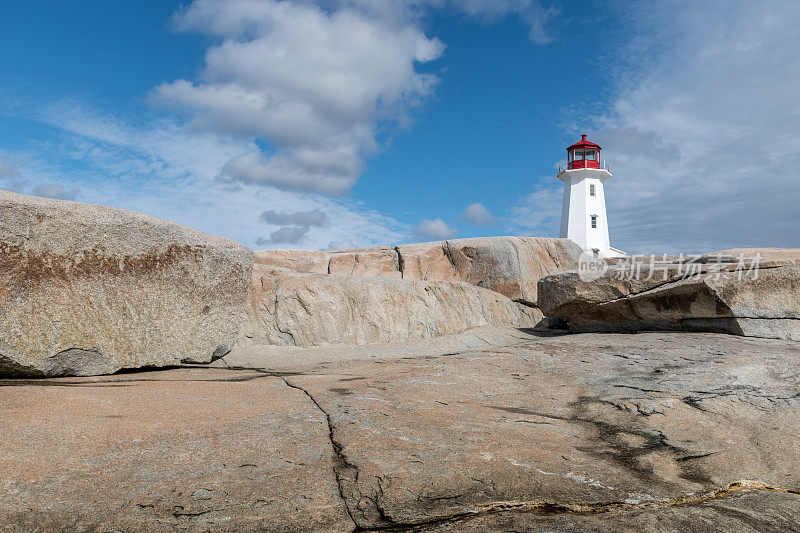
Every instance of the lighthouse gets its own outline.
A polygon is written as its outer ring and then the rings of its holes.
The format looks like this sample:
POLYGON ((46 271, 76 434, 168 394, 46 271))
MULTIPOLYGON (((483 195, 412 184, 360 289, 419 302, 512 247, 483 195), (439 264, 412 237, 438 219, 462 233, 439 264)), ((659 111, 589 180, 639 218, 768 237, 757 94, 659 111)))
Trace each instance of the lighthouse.
POLYGON ((611 177, 610 167, 600 161, 599 154, 602 147, 586 139, 587 135, 583 134, 581 140, 567 148, 567 164, 565 169, 559 168, 558 178, 564 183, 564 188, 560 232, 560 238, 568 238, 577 243, 584 251, 599 257, 617 257, 625 253, 611 247, 610 243, 604 192, 604 182, 611 177))

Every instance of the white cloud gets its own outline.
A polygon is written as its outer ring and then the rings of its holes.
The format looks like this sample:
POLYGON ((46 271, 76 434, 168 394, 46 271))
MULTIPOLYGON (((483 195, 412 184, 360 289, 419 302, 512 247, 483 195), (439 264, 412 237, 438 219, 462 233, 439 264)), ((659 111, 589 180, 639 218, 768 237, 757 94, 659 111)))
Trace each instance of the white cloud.
POLYGON ((220 167, 236 154, 254 148, 250 142, 186 128, 177 122, 151 117, 141 120, 127 122, 120 117, 96 112, 76 103, 54 103, 38 114, 40 120, 59 129, 59 141, 33 159, 29 157, 24 173, 33 183, 48 183, 47 176, 57 176, 65 190, 79 190, 77 200, 136 210, 239 241, 249 246, 264 238, 262 214, 266 211, 307 214, 305 218, 297 215, 296 220, 317 223, 322 213, 327 222, 310 228, 298 245, 308 249, 325 249, 332 240, 342 241, 357 238, 367 246, 389 244, 403 240, 410 233, 407 227, 393 219, 382 215, 356 201, 244 184, 233 187, 216 179, 220 167))
POLYGON ((268 245, 290 244, 297 245, 304 241, 305 238, 309 231, 309 226, 285 226, 287 227, 282 227, 270 234, 268 239, 260 238, 256 240, 256 244, 263 246, 268 245))
POLYGON ((444 240, 454 238, 457 234, 457 230, 448 226, 440 217, 432 220, 424 219, 420 220, 420 222, 414 229, 414 234, 417 239, 422 240, 432 239, 435 240, 444 240))
POLYGON ((276 225, 284 225, 277 230, 269 234, 269 239, 261 238, 256 239, 256 244, 263 246, 268 245, 291 244, 298 244, 304 241, 312 227, 324 227, 328 221, 327 215, 318 209, 307 211, 302 211, 290 213, 271 210, 265 211, 260 215, 260 220, 266 223, 276 225))
POLYGON ((556 11, 544 8, 535 0, 325 0, 292 2, 273 0, 196 0, 174 16, 177 29, 205 34, 220 40, 206 51, 204 70, 198 80, 181 79, 158 86, 151 95, 152 102, 186 115, 194 127, 265 141, 266 148, 238 154, 222 165, 222 176, 235 182, 269 185, 283 189, 341 195, 350 190, 363 171, 365 158, 380 149, 378 134, 394 124, 408 124, 408 111, 430 94, 437 83, 436 76, 418 71, 419 66, 439 58, 445 49, 441 41, 424 33, 424 20, 438 9, 492 21, 507 16, 517 16, 529 25, 531 39, 538 44, 550 41, 543 26, 556 11))
POLYGON ((340 147, 332 152, 310 149, 286 150, 269 157, 257 152, 249 152, 236 157, 224 164, 221 170, 223 176, 233 181, 274 186, 282 189, 315 192, 332 195, 338 195, 347 191, 355 182, 362 169, 360 157, 352 151, 352 147, 340 147))
POLYGON ((314 210, 290 213, 284 212, 278 212, 274 210, 264 211, 259 218, 266 223, 278 225, 292 225, 322 227, 327 223, 328 219, 327 215, 318 209, 314 210))
POLYGON ((602 153, 614 163, 615 177, 608 181, 606 191, 613 245, 635 251, 701 251, 738 246, 800 246, 800 189, 797 185, 798 175, 793 159, 800 153, 800 108, 796 102, 800 91, 800 37, 796 22, 800 16, 800 3, 793 0, 770 2, 705 2, 646 4, 630 9, 636 32, 622 66, 620 91, 611 112, 597 120, 595 138, 605 149, 602 153))
MULTIPOLYGON (((296 244, 315 249, 336 246, 370 246, 408 240, 410 228, 371 209, 358 201, 325 197, 346 193, 362 173, 365 158, 381 149, 381 139, 397 125, 408 126, 410 111, 435 89, 436 76, 422 72, 420 66, 441 57, 445 45, 424 30, 431 14, 440 9, 490 21, 513 15, 529 22, 534 42, 549 40, 538 22, 553 14, 532 0, 298 0, 294 2, 271 0, 197 0, 176 14, 175 23, 180 30, 198 32, 217 40, 207 49, 203 71, 197 78, 176 80, 153 89, 150 100, 188 117, 188 123, 151 113, 136 116, 98 112, 82 104, 59 101, 45 107, 35 104, 36 96, 25 96, 25 104, 0 102, 6 109, 57 128, 56 134, 40 142, 38 154, 12 154, 30 159, 12 184, 10 171, 0 165, 1 185, 28 193, 37 188, 54 196, 75 196, 78 200, 138 210, 251 244, 266 238, 258 216, 266 211, 323 212, 328 222, 322 225, 296 223, 275 225, 306 230, 296 244)), ((453 236, 456 232, 439 219, 427 222, 434 234, 453 236)))
POLYGON ((469 222, 468 223, 475 226, 488 226, 497 222, 496 218, 479 202, 475 202, 467 207, 458 220, 469 222))
POLYGON ((439 58, 444 48, 439 40, 427 37, 417 26, 391 24, 360 9, 341 7, 327 11, 310 3, 242 0, 197 0, 175 18, 180 30, 201 32, 223 39, 207 51, 202 79, 195 83, 183 79, 162 85, 153 92, 153 102, 186 113, 195 127, 266 140, 270 149, 239 154, 222 167, 225 177, 242 182, 272 185, 283 189, 338 194, 346 193, 362 172, 364 157, 377 149, 376 134, 379 123, 401 120, 410 107, 433 89, 436 77, 416 71, 416 65, 439 58))

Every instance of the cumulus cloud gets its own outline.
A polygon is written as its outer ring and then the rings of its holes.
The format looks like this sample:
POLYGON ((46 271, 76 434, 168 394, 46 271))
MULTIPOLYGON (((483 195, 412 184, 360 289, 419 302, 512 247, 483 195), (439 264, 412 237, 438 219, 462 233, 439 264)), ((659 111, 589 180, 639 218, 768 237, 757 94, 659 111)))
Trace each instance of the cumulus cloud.
POLYGON ((497 222, 496 218, 479 202, 475 202, 467 207, 459 218, 460 221, 464 221, 475 226, 489 226, 497 222))
POLYGON ((223 176, 240 182, 272 185, 283 189, 338 194, 346 193, 362 172, 364 157, 377 148, 376 133, 379 123, 401 119, 412 104, 431 92, 436 80, 432 75, 418 72, 416 65, 437 59, 443 51, 442 42, 426 36, 417 26, 392 24, 382 18, 372 17, 361 8, 341 6, 327 10, 308 2, 283 2, 272 0, 197 0, 175 17, 179 29, 217 36, 222 42, 208 49, 201 81, 179 80, 156 87, 152 97, 156 103, 187 114, 195 127, 265 140, 270 148, 238 155, 223 166, 223 176))
POLYGON ((542 43, 549 41, 543 25, 555 13, 533 0, 324 0, 291 2, 274 0, 196 0, 174 16, 177 29, 209 35, 219 41, 206 51, 204 70, 197 80, 180 79, 156 87, 150 96, 153 103, 186 115, 194 127, 259 140, 260 148, 236 155, 222 166, 220 178, 238 182, 273 186, 283 189, 335 195, 346 194, 363 172, 365 158, 380 149, 378 134, 394 124, 407 124, 409 111, 433 91, 438 80, 434 74, 421 72, 419 66, 440 58, 445 47, 439 39, 425 35, 424 20, 437 10, 449 10, 490 21, 514 15, 529 23, 532 41, 542 43))
POLYGON ((42 184, 32 188, 31 195, 64 200, 74 200, 79 192, 77 189, 68 189, 60 184, 42 184))
MULTIPOLYGON (((363 171, 365 158, 381 149, 382 138, 394 128, 408 126, 413 107, 427 100, 438 80, 422 66, 441 57, 445 45, 427 32, 429 18, 439 10, 449 16, 454 11, 489 22, 512 15, 530 22, 532 40, 543 43, 548 38, 529 21, 546 20, 553 13, 531 0, 198 0, 177 12, 174 26, 182 31, 199 33, 213 40, 206 52, 204 65, 197 77, 171 81, 152 89, 150 101, 186 118, 158 114, 118 115, 97 111, 79 101, 58 101, 39 106, 31 99, 17 108, 30 118, 57 129, 53 142, 24 169, 24 179, 11 183, 9 171, 0 169, 3 187, 31 193, 34 184, 50 184, 56 175, 63 190, 48 191, 59 196, 80 192, 80 200, 142 211, 250 244, 268 239, 258 218, 266 210, 294 212, 322 211, 329 220, 321 227, 309 225, 301 246, 318 250, 335 244, 369 246, 402 241, 412 233, 409 227, 354 200, 326 197, 345 194, 363 171)), ((302 224, 279 224, 283 227, 307 227, 302 224)))
POLYGON ((236 157, 225 163, 221 170, 222 176, 233 181, 256 184, 269 185, 288 190, 315 192, 332 195, 340 195, 351 187, 362 170, 361 160, 352 147, 339 147, 331 152, 315 149, 286 150, 270 157, 258 152, 249 152, 236 157))
POLYGON ((447 225, 440 217, 432 220, 424 219, 420 220, 419 224, 414 229, 414 234, 417 239, 422 240, 426 240, 430 239, 437 240, 444 240, 454 238, 457 234, 457 230, 447 225))
POLYGON ((309 231, 309 226, 285 226, 287 227, 282 227, 270 234, 268 239, 260 238, 256 240, 256 244, 263 246, 267 245, 288 244, 299 244, 304 240, 309 231))
POLYGON ((319 209, 314 210, 289 213, 272 210, 264 211, 259 218, 266 223, 278 225, 290 225, 307 226, 322 227, 327 223, 328 219, 327 215, 319 209))
POLYGON ((288 244, 300 244, 307 236, 311 227, 324 227, 328 221, 328 216, 319 209, 309 210, 310 211, 287 212, 271 210, 265 211, 261 214, 260 219, 265 223, 284 226, 271 233, 268 239, 262 238, 257 239, 256 243, 261 246, 269 245, 288 244))

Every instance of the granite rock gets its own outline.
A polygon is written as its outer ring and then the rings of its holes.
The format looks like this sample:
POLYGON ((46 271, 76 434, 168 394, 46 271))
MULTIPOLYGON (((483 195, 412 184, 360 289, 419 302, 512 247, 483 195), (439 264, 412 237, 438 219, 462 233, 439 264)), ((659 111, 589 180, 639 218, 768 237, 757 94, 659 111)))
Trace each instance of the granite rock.
POLYGON ((254 269, 248 296, 248 317, 242 338, 242 343, 299 346, 311 346, 333 344, 370 344, 413 340, 449 334, 480 326, 509 326, 532 329, 542 317, 538 310, 513 302, 501 294, 461 282, 433 282, 377 277, 362 277, 347 275, 328 275, 303 273, 258 264, 254 269))
POLYGON ((671 332, 560 335, 503 328, 478 328, 462 334, 394 345, 312 347, 238 346, 214 365, 94 377, 0 380, 0 397, 5 425, 0 435, 0 531, 466 531, 800 531, 800 416, 800 387, 797 380, 798 342, 705 333, 671 332))
POLYGON ((21 195, 0 190, 0 374, 30 376, 87 375, 111 373, 123 368, 175 365, 183 361, 207 362, 228 352, 234 344, 242 320, 253 261, 251 250, 239 244, 150 216, 121 209, 21 195))
POLYGON ((530 305, 537 305, 537 282, 544 275, 576 268, 581 249, 569 239, 522 237, 481 237, 402 245, 394 247, 381 247, 325 252, 293 250, 266 250, 254 252, 256 263, 267 266, 285 268, 304 273, 353 275, 358 276, 400 277, 404 279, 430 281, 462 281, 497 292, 513 300, 530 305))
MULTIPOLYGON (((680 330, 721 332, 749 336, 800 340, 800 263, 791 258, 792 254, 773 252, 756 270, 748 260, 743 266, 732 256, 722 263, 716 263, 707 256, 708 260, 691 266, 686 264, 662 264, 648 265, 636 271, 622 265, 614 265, 597 279, 587 279, 577 271, 554 274, 540 280, 539 288, 543 314, 569 321, 570 330, 577 332, 602 331, 680 330)), ((756 257, 755 253, 744 256, 756 257)))

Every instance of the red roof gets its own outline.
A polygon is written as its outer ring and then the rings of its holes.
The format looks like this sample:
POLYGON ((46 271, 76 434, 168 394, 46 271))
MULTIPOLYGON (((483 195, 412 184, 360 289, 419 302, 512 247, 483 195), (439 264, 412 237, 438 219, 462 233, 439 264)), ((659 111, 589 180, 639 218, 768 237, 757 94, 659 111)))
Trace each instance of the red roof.
POLYGON ((567 150, 572 150, 577 148, 586 147, 592 147, 598 150, 602 150, 600 146, 596 144, 591 142, 586 139, 587 135, 582 133, 582 139, 576 143, 568 147, 567 150))

